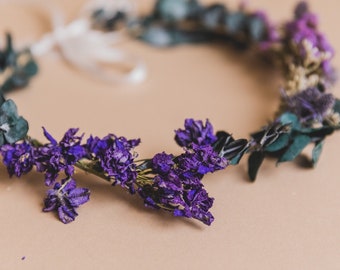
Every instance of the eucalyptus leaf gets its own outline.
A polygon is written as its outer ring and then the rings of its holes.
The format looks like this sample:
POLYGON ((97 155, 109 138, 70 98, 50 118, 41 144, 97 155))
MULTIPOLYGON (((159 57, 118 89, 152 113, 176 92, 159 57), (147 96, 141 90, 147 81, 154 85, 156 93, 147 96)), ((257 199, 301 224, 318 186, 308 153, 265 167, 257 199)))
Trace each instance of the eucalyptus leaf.
POLYGON ((298 118, 295 114, 287 112, 285 113, 283 113, 279 118, 282 125, 289 124, 291 124, 291 127, 294 129, 300 129, 301 126, 298 118))
POLYGON ((2 93, 0 91, 0 108, 5 101, 5 99, 2 93))
POLYGON ((227 159, 232 159, 236 156, 243 153, 247 150, 248 146, 248 141, 245 139, 239 139, 227 144, 226 144, 220 152, 221 155, 227 159))
POLYGON ((265 155, 266 154, 262 151, 255 151, 257 152, 252 152, 248 160, 248 174, 251 181, 255 181, 259 169, 264 159, 265 155))
POLYGON ((235 141, 231 134, 228 133, 224 131, 218 131, 216 134, 217 139, 215 143, 214 141, 213 147, 216 152, 220 154, 225 145, 227 145, 234 141, 235 141))
POLYGON ((323 147, 324 143, 323 139, 322 141, 317 142, 314 147, 312 151, 312 162, 313 166, 317 166, 316 165, 319 159, 322 152, 323 147))
POLYGON ((36 61, 30 60, 23 68, 23 70, 26 75, 31 77, 32 76, 36 75, 38 72, 38 67, 36 63, 34 62, 36 61))
POLYGON ((28 85, 29 79, 29 77, 24 74, 23 74, 22 70, 20 70, 12 75, 9 79, 12 87, 10 88, 22 88, 28 85))
POLYGON ((222 4, 212 4, 212 5, 206 8, 202 14, 202 18, 201 18, 203 26, 209 29, 215 29, 219 26, 227 11, 224 5, 222 4))
POLYGON ((12 100, 7 100, 1 105, 0 110, 0 130, 1 136, 0 134, 1 139, 0 144, 1 145, 5 143, 14 143, 22 139, 27 135, 28 129, 28 123, 23 117, 19 117, 17 112, 17 108, 15 104, 12 100))
POLYGON ((27 134, 28 130, 28 123, 24 118, 20 117, 19 117, 14 126, 10 127, 9 131, 3 134, 7 142, 11 144, 23 139, 24 139, 27 134))
POLYGON ((17 107, 13 100, 9 99, 2 104, 0 108, 0 113, 3 114, 4 114, 10 118, 16 119, 18 118, 17 107))
POLYGON ((161 47, 170 46, 175 44, 175 39, 173 33, 169 32, 171 31, 160 26, 151 26, 147 28, 146 28, 144 32, 141 34, 140 39, 146 42, 155 46, 161 47))
POLYGON ((141 40, 150 44, 157 47, 165 47, 172 46, 185 43, 199 43, 211 41, 214 37, 204 30, 200 31, 195 30, 191 31, 180 30, 172 27, 168 27, 156 25, 152 25, 145 28, 144 32, 139 36, 141 40))
POLYGON ((190 11, 190 5, 189 1, 185 0, 158 0, 155 7, 156 14, 158 14, 161 18, 163 20, 167 22, 177 22, 185 19, 188 15, 190 11))
POLYGON ((338 99, 336 99, 335 102, 335 104, 333 108, 334 112, 339 113, 340 115, 340 100, 338 99))
POLYGON ((248 19, 248 23, 247 21, 250 36, 253 41, 257 42, 261 41, 265 33, 265 28, 266 26, 264 22, 260 17, 256 16, 253 17, 248 19))
POLYGON ((311 138, 309 136, 305 135, 297 135, 294 139, 293 143, 292 143, 279 159, 278 162, 279 163, 285 162, 287 161, 291 161, 295 159, 307 145, 311 142, 311 138))
POLYGON ((286 134, 281 134, 276 141, 275 141, 263 149, 267 152, 275 152, 280 150, 284 148, 288 145, 290 138, 290 134, 286 134))
POLYGON ((232 165, 237 165, 239 163, 245 152, 246 151, 244 151, 240 153, 236 156, 229 160, 229 164, 232 165))
POLYGON ((234 12, 236 13, 231 13, 226 16, 225 19, 225 23, 224 21, 227 31, 232 34, 233 34, 238 32, 244 30, 246 23, 246 19, 247 19, 246 15, 242 12, 234 12))

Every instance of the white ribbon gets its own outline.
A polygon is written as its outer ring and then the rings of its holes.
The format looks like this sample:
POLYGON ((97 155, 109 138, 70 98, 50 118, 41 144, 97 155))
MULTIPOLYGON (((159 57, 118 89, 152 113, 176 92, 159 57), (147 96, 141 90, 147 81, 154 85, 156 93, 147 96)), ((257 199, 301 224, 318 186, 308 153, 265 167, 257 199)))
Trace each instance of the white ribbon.
POLYGON ((57 48, 61 53, 64 59, 74 66, 104 80, 111 82, 138 83, 143 81, 146 77, 146 67, 143 61, 136 57, 114 47, 113 46, 124 40, 125 35, 123 30, 106 33, 92 29, 90 17, 93 11, 99 8, 112 13, 118 10, 123 11, 130 16, 134 16, 135 9, 133 4, 127 0, 95 0, 90 2, 83 8, 79 17, 67 25, 65 25, 62 11, 48 3, 39 3, 34 0, 11 0, 11 3, 25 4, 32 5, 47 11, 50 17, 53 31, 44 35, 40 41, 31 46, 31 51, 34 56, 41 56, 57 48), (106 70, 100 64, 110 64, 118 66, 131 67, 129 71, 122 73, 106 70))

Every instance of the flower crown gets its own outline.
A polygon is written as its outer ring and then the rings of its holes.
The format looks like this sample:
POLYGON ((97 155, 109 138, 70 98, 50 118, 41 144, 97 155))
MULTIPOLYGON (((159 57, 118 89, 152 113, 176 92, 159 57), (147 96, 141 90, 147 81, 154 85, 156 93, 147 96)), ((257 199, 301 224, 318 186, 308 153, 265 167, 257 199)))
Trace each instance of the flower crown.
POLYGON ((183 153, 177 156, 163 152, 155 154, 152 158, 139 160, 135 148, 141 143, 140 139, 129 139, 111 134, 101 138, 92 135, 85 139, 84 134, 80 135, 75 127, 68 130, 59 142, 43 127, 43 131, 48 143, 42 143, 28 136, 28 122, 17 113, 17 108, 14 102, 3 97, 8 91, 25 86, 38 70, 30 50, 18 51, 13 50, 11 36, 7 34, 5 47, 0 53, 0 69, 2 73, 0 108, 0 143, 3 162, 10 176, 22 177, 34 168, 45 176, 45 185, 50 187, 45 198, 43 211, 56 211, 61 221, 65 223, 72 222, 78 214, 76 209, 89 200, 90 192, 87 188, 77 187, 75 169, 79 169, 97 176, 114 186, 120 186, 132 194, 137 194, 143 199, 146 206, 171 212, 175 216, 194 218, 210 226, 214 219, 210 211, 214 201, 205 189, 202 180, 205 174, 224 169, 230 165, 237 165, 244 156, 248 154, 248 176, 253 182, 265 157, 275 157, 278 163, 294 160, 310 144, 314 145, 311 155, 311 166, 315 166, 320 156, 325 138, 340 128, 340 101, 329 92, 336 80, 336 74, 331 64, 335 52, 323 34, 319 31, 317 16, 309 11, 308 5, 304 2, 298 4, 292 20, 279 26, 273 26, 263 12, 250 12, 242 5, 238 11, 228 10, 224 5, 218 4, 203 6, 195 0, 158 0, 152 13, 148 16, 132 19, 123 11, 107 12, 103 9, 96 9, 92 15, 92 26, 107 31, 112 31, 124 24, 132 35, 155 46, 170 46, 179 44, 216 41, 229 43, 242 50, 251 49, 273 61, 282 71, 285 81, 281 89, 281 105, 273 121, 252 134, 250 139, 234 139, 230 133, 223 131, 214 132, 212 123, 186 118, 183 128, 175 131, 175 140, 179 146, 183 148, 183 153))

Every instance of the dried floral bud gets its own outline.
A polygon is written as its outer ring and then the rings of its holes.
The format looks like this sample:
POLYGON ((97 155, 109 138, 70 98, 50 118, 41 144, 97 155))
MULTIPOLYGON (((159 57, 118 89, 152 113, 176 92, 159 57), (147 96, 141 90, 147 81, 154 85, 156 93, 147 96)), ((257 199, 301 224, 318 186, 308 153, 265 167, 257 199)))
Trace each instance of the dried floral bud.
POLYGON ((47 197, 44 202, 43 212, 57 211, 59 218, 62 222, 66 224, 74 221, 78 214, 75 209, 89 200, 90 193, 88 189, 84 188, 77 188, 75 180, 71 178, 62 180, 62 183, 56 183, 53 188, 48 191, 47 197))
POLYGON ((133 162, 137 155, 132 151, 135 147, 139 145, 140 139, 128 140, 124 137, 118 137, 113 134, 110 134, 102 139, 95 137, 90 137, 87 141, 86 147, 91 156, 97 161, 101 169, 109 178, 113 180, 113 185, 121 185, 121 186, 129 189, 131 193, 135 193, 134 187, 134 183, 137 177, 136 164, 133 162))
POLYGON ((74 174, 74 164, 81 159, 86 156, 85 148, 81 145, 81 141, 83 136, 75 136, 79 129, 73 128, 69 129, 65 134, 62 139, 59 143, 50 135, 44 127, 44 136, 51 142, 47 144, 36 148, 35 147, 34 152, 35 164, 39 172, 43 172, 45 175, 45 184, 48 186, 54 184, 60 172, 64 171, 67 176, 70 177, 74 174))
POLYGON ((340 123, 340 114, 337 112, 331 111, 330 113, 325 116, 325 121, 331 126, 335 127, 339 127, 340 123))
POLYGON ((7 144, 2 146, 0 151, 3 158, 3 162, 6 167, 8 172, 10 176, 16 175, 18 177, 31 171, 33 167, 34 163, 33 148, 28 142, 24 141, 24 142, 11 145, 7 144))
POLYGON ((175 158, 171 155, 164 153, 156 154, 151 162, 152 173, 150 172, 146 174, 140 173, 137 178, 138 193, 144 200, 146 206, 158 209, 160 208, 172 212, 174 216, 179 216, 197 219, 210 226, 214 219, 209 210, 212 206, 213 200, 204 189, 201 180, 203 176, 208 173, 223 169, 227 166, 228 162, 224 158, 219 156, 210 145, 201 146, 193 144, 191 149, 189 149, 183 154, 175 158))
POLYGON ((212 145, 216 140, 217 139, 213 131, 213 127, 209 121, 210 120, 206 120, 205 126, 201 120, 186 119, 184 125, 185 129, 179 129, 175 131, 176 135, 175 136, 175 140, 179 146, 184 147, 189 147, 193 143, 199 145, 212 145))
POLYGON ((330 61, 334 54, 334 50, 325 37, 318 29, 318 23, 317 16, 309 11, 307 5, 304 3, 297 6, 295 13, 296 16, 294 20, 286 24, 284 29, 285 31, 284 39, 285 45, 289 48, 291 48, 294 54, 294 61, 299 61, 298 64, 302 64, 306 68, 312 69, 315 73, 318 68, 325 78, 332 78, 334 73, 332 68, 330 68, 330 61))
POLYGON ((335 103, 335 99, 332 94, 322 93, 315 87, 313 88, 309 88, 300 93, 290 97, 286 97, 285 100, 288 111, 292 112, 297 115, 302 123, 311 122, 315 121, 318 122, 322 122, 330 109, 332 109, 335 103))
POLYGON ((289 70, 287 76, 287 80, 285 88, 284 87, 286 95, 291 96, 296 94, 308 88, 309 88, 315 87, 322 82, 322 78, 318 74, 314 73, 311 73, 309 70, 302 66, 296 66, 295 64, 291 63, 289 66, 289 70))

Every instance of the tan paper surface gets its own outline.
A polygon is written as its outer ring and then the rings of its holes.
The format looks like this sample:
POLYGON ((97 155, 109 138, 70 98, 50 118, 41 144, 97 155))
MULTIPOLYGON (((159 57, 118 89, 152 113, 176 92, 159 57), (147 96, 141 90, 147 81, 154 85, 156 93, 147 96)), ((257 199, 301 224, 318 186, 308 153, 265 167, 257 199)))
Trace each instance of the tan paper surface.
MULTIPOLYGON (((43 176, 34 172, 19 179, 8 177, 3 164, 0 168, 0 269, 160 269, 301 270, 340 270, 340 208, 339 147, 340 133, 328 138, 320 161, 316 169, 302 169, 295 163, 276 166, 274 161, 266 161, 255 184, 247 182, 245 159, 240 165, 206 177, 203 182, 215 202, 212 211, 216 219, 210 228, 195 221, 173 217, 167 213, 146 209, 140 199, 129 195, 118 187, 112 188, 97 177, 78 172, 76 176, 79 185, 91 188, 91 201, 79 209, 79 216, 73 224, 63 225, 53 213, 43 213, 41 209, 46 190, 43 184, 43 176)), ((142 159, 163 151, 179 154, 181 150, 173 140, 173 130, 183 126, 184 118, 210 119, 216 129, 231 131, 235 137, 245 137, 271 119, 278 105, 278 81, 275 72, 264 69, 246 56, 237 54, 224 45, 189 45, 168 49, 155 49, 133 40, 122 43, 122 48, 143 58, 148 66, 149 78, 141 85, 109 85, 74 69, 53 53, 38 59, 41 71, 28 88, 9 95, 18 105, 20 114, 30 121, 30 135, 43 140, 41 126, 46 127, 58 140, 69 127, 78 127, 87 134, 103 136, 110 132, 130 138, 141 137, 142 145, 136 149, 142 159)), ((0 30, 13 32, 17 46, 39 39, 50 26, 40 13, 17 5, 0 4, 0 30)), ((340 1, 331 0, 312 0, 311 7, 320 15, 321 27, 337 51, 340 47, 339 20, 340 1)), ((265 10, 275 22, 291 18, 295 1, 254 0, 249 2, 250 7, 265 10)), ((55 1, 65 11, 67 20, 73 19, 84 1, 55 1)), ((140 1, 143 10, 150 7, 151 1, 140 1)), ((333 65, 340 68, 340 59, 337 55, 333 65)), ((339 85, 333 90, 340 97, 339 85)), ((238 1, 228 1, 235 7, 238 1)))

